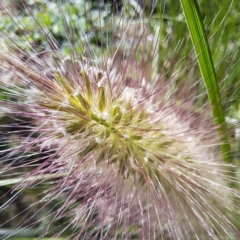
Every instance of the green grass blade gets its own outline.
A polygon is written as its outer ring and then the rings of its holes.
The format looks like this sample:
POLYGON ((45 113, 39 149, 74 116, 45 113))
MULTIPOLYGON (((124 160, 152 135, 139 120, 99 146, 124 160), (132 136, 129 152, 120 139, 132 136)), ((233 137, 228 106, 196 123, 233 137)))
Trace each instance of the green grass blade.
POLYGON ((218 127, 218 131, 221 138, 221 149, 223 160, 226 162, 231 162, 230 155, 230 147, 228 138, 226 134, 227 129, 219 92, 215 70, 213 64, 212 58, 205 33, 204 27, 200 17, 200 12, 197 0, 180 0, 181 4, 185 17, 185 18, 191 38, 192 42, 194 46, 197 57, 198 63, 205 85, 210 103, 215 125, 218 127))

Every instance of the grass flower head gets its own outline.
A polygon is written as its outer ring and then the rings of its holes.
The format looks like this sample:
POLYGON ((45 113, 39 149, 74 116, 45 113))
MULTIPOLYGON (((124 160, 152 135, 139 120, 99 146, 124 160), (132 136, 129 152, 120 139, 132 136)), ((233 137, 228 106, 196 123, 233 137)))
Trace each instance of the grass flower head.
MULTIPOLYGON (((143 63, 135 59, 140 49, 143 50, 147 40, 153 45, 153 40, 148 33, 147 23, 140 37, 131 35, 128 24, 121 39, 131 44, 130 52, 126 57, 119 55, 121 42, 116 51, 112 51, 107 57, 102 55, 101 61, 84 57, 76 51, 77 44, 69 42, 72 52, 67 56, 57 47, 55 40, 40 27, 40 32, 44 33, 51 52, 33 56, 34 46, 25 53, 18 49, 18 53, 1 50, 0 57, 6 66, 2 64, 4 71, 1 77, 1 88, 12 98, 17 96, 18 100, 3 100, 1 104, 1 113, 13 119, 31 119, 26 126, 17 129, 5 130, 7 135, 20 133, 20 137, 12 148, 4 151, 2 158, 4 174, 9 177, 12 172, 22 168, 19 173, 23 178, 16 188, 27 189, 34 185, 41 176, 58 176, 41 201, 45 207, 54 200, 63 199, 59 205, 50 216, 49 228, 56 220, 66 217, 71 221, 54 236, 59 236, 70 226, 75 230, 69 238, 76 239, 227 239, 236 239, 240 236, 236 211, 239 210, 239 191, 230 185, 239 183, 229 172, 235 171, 234 165, 222 163, 219 149, 220 141, 210 117, 207 107, 198 114, 190 109, 198 98, 184 87, 185 95, 179 97, 179 93, 172 91, 174 85, 169 83, 159 74, 149 74, 149 66, 143 67, 143 63)), ((67 31, 71 41, 71 31, 67 31)), ((43 207, 36 211, 42 212, 43 207)), ((150 52, 145 51, 147 57, 150 52)), ((68 30, 72 27, 67 25, 68 30)))

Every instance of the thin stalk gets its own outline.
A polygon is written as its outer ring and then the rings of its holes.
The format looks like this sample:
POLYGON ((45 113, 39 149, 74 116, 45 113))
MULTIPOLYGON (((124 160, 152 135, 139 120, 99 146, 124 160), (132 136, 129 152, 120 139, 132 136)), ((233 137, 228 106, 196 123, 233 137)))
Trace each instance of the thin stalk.
POLYGON ((51 179, 62 177, 67 175, 67 173, 61 173, 57 174, 44 174, 40 176, 33 176, 26 178, 14 178, 10 179, 0 180, 0 187, 4 186, 13 185, 18 183, 34 181, 48 180, 51 179))
POLYGON ((231 162, 230 153, 230 147, 229 140, 226 134, 227 130, 223 108, 221 103, 219 91, 217 81, 217 77, 215 71, 211 54, 205 32, 204 28, 203 23, 200 17, 200 10, 198 5, 197 0, 180 0, 181 4, 185 17, 187 25, 195 51, 197 58, 198 63, 201 73, 207 92, 214 120, 214 124, 218 127, 218 132, 220 136, 221 146, 221 150, 223 161, 229 163, 231 162))

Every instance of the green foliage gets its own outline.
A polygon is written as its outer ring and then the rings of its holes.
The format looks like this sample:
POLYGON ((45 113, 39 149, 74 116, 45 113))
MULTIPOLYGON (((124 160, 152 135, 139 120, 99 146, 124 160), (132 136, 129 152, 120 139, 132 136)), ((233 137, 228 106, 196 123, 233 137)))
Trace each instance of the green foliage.
MULTIPOLYGON (((229 115, 235 115, 235 111, 239 110, 240 92, 240 82, 239 80, 240 70, 239 66, 240 52, 239 48, 240 42, 239 30, 240 24, 239 18, 240 4, 239 0, 229 0, 221 1, 217 0, 203 1, 198 1, 201 12, 201 18, 205 27, 205 35, 209 40, 208 44, 211 52, 215 69, 222 102, 224 111, 229 115)), ((193 59, 192 45, 188 34, 187 27, 180 4, 180 1, 170 0, 166 0, 162 5, 160 0, 156 11, 153 15, 153 19, 152 21, 154 26, 160 22, 161 32, 159 50, 161 57, 159 61, 159 69, 167 74, 171 68, 175 68, 178 73, 179 80, 186 82, 186 71, 184 71, 184 79, 182 79, 181 70, 187 67, 183 65, 188 61, 191 62, 193 59), (166 59, 168 60, 166 65, 166 59)), ((190 71, 194 71, 194 74, 189 75, 193 83, 199 80, 201 77, 196 65, 193 69, 192 63, 190 71)), ((205 91, 200 82, 198 85, 199 93, 205 91)))
POLYGON ((216 75, 215 70, 213 64, 211 53, 209 49, 208 42, 205 33, 204 27, 202 21, 200 17, 200 11, 198 6, 197 1, 191 0, 181 0, 181 2, 190 35, 194 46, 198 61, 198 63, 205 85, 212 111, 215 123, 218 128, 222 143, 221 146, 223 158, 225 162, 230 162, 230 146, 228 140, 226 136, 227 132, 225 120, 225 115, 222 108, 222 105, 218 88, 216 75))

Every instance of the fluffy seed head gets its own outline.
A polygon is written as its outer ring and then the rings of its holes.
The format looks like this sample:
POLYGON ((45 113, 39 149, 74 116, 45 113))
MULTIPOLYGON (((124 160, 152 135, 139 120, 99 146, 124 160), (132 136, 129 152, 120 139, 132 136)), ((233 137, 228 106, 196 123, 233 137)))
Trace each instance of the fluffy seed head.
MULTIPOLYGON (((161 76, 157 76, 154 82, 145 70, 141 72, 138 62, 133 59, 134 50, 127 57, 117 61, 114 53, 100 63, 94 60, 89 60, 76 53, 74 48, 71 53, 69 57, 64 57, 60 50, 55 51, 45 59, 37 57, 33 60, 29 57, 28 61, 23 60, 14 53, 1 52, 1 58, 8 69, 2 76, 2 87, 11 96, 17 96, 19 101, 2 101, 1 113, 18 119, 21 114, 31 119, 32 124, 20 131, 26 135, 15 141, 19 144, 11 148, 3 158, 6 163, 3 167, 6 175, 18 167, 14 165, 22 156, 19 152, 48 153, 46 158, 38 157, 22 165, 31 166, 31 172, 25 175, 21 185, 22 189, 29 188, 42 174, 61 174, 42 201, 48 203, 53 199, 63 199, 63 203, 54 213, 49 225, 64 216, 70 217, 70 224, 75 228, 74 235, 75 239, 208 239, 234 239, 240 236, 238 226, 236 212, 239 208, 239 192, 229 185, 237 180, 229 177, 229 173, 234 167, 221 162, 219 150, 219 141, 214 128, 202 115, 193 116, 186 109, 196 98, 183 98, 179 101, 161 76), (14 155, 14 163, 8 163, 11 159, 11 154, 14 155), (17 79, 14 85, 11 71, 17 79), (3 76, 10 76, 8 82, 3 76), (30 175, 33 180, 29 182, 30 175)), ((145 42, 144 32, 139 39, 145 42)), ((55 236, 62 235, 61 230, 55 236)), ((131 46, 135 46, 134 40, 131 46)))

